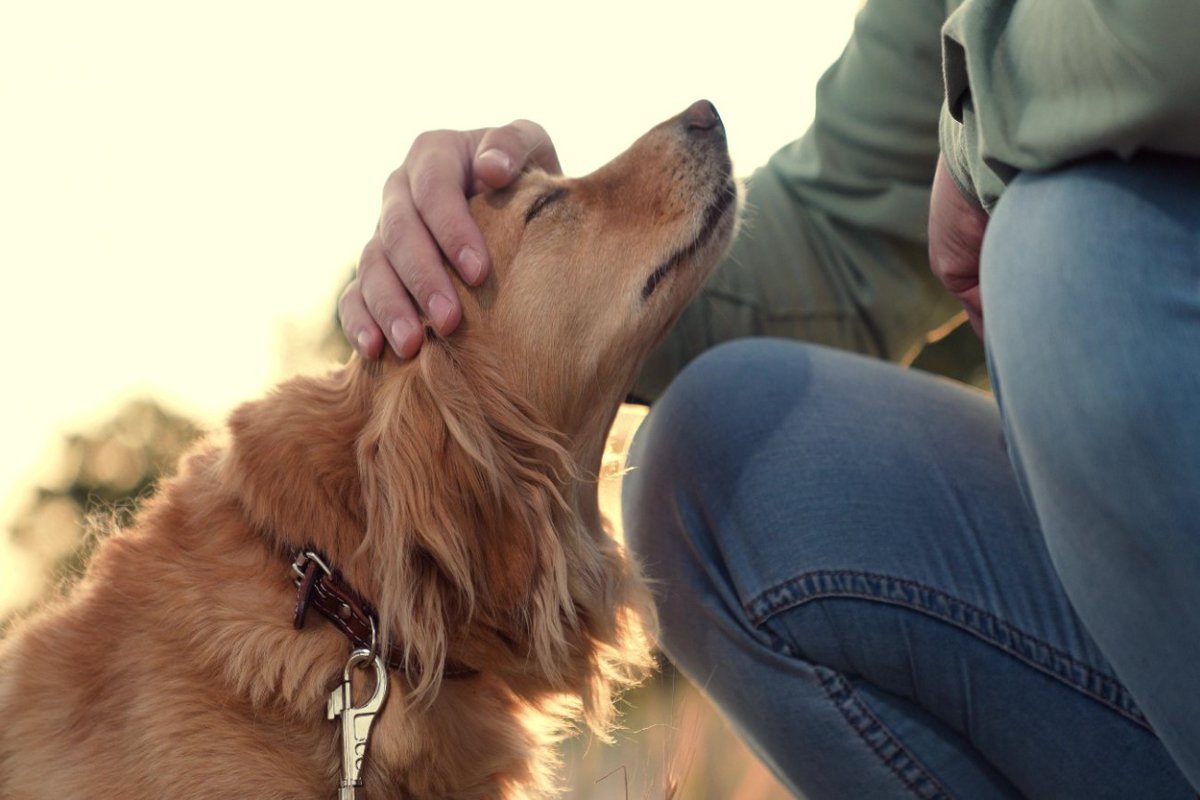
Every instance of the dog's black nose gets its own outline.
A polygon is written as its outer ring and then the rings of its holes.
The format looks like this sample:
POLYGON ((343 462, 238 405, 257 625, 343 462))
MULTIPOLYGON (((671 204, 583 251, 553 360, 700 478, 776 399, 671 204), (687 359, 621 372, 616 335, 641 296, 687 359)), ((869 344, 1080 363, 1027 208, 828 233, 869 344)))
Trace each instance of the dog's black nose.
POLYGON ((682 115, 682 121, 687 128, 708 131, 721 125, 721 120, 713 104, 706 100, 699 100, 692 104, 682 115))

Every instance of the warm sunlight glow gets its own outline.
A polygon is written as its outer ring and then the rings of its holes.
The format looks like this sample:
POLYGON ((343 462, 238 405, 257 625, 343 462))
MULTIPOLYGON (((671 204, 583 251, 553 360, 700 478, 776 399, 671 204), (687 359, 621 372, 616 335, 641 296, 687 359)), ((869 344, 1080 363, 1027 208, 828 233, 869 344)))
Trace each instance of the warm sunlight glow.
MULTIPOLYGON (((612 2, 585 12, 547 1, 508 4, 217 2, 186 6, 140 0, 66 1, 14 4, 0 29, 0 108, 4 109, 4 146, 0 153, 0 261, 3 265, 5 386, 1 402, 0 520, 5 527, 29 498, 32 482, 45 481, 46 449, 129 397, 149 394, 212 426, 237 401, 253 397, 281 376, 277 354, 286 318, 295 330, 328 322, 341 277, 374 227, 381 185, 417 133, 428 128, 485 126, 525 116, 543 123, 554 137, 567 172, 586 172, 622 150, 642 131, 702 96, 714 100, 726 122, 735 164, 745 174, 805 128, 811 116, 814 83, 847 38, 857 0, 818 4, 741 1, 716 14, 686 2, 612 2)), ((38 587, 26 554, 11 553, 6 529, 0 536, 0 598, 38 587)))

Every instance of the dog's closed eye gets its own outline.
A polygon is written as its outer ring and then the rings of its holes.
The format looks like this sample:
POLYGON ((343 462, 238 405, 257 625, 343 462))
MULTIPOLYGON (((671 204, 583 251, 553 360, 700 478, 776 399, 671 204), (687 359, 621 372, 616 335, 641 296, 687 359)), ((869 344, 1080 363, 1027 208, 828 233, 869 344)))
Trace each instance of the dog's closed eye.
POLYGON ((525 222, 526 226, 546 208, 552 203, 557 201, 566 196, 568 190, 564 187, 560 187, 547 193, 540 195, 531 205, 526 214, 525 222))

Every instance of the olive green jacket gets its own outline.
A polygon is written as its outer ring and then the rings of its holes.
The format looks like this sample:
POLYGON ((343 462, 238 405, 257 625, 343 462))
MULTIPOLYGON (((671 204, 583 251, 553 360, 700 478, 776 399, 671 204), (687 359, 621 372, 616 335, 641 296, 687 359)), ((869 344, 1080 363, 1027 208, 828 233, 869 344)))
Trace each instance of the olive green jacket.
POLYGON ((941 145, 957 183, 990 210, 1003 192, 1004 186, 1017 172, 1050 170, 1077 159, 1103 154, 1127 158, 1144 149, 1188 157, 1200 157, 1200 0, 969 0, 955 4, 943 28, 946 101, 943 110, 941 145))
MULTIPOLYGON (((747 183, 744 224, 729 254, 640 375, 633 395, 651 401, 686 363, 713 344, 742 336, 767 335, 798 338, 903 361, 958 311, 958 303, 935 281, 928 268, 926 232, 930 189, 940 146, 957 184, 990 211, 1016 172, 1048 170, 1078 158, 1107 153, 1126 158, 1141 148, 1200 158, 1200 0, 869 0, 857 17, 851 42, 817 84, 815 121, 803 137, 779 150, 747 183)), ((781 81, 781 103, 795 88, 781 81)))

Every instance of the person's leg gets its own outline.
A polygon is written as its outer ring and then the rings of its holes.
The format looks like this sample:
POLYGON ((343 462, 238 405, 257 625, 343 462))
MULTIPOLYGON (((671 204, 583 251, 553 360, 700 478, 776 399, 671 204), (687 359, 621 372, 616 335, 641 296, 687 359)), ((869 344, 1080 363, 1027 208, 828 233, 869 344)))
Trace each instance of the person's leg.
POLYGON ((825 349, 771 340, 750 340, 714 349, 685 370, 652 410, 635 441, 624 495, 626 536, 653 583, 661 615, 663 648, 680 669, 710 696, 787 785, 807 798, 1083 798, 1192 797, 1183 779, 1069 608, 1018 492, 1004 449, 995 406, 989 397, 909 370, 825 349))
POLYGON ((1018 475, 1041 524, 1050 554, 1073 605, 1185 773, 1200 788, 1200 162, 1143 156, 1131 162, 1094 161, 1044 175, 1018 177, 1004 195, 989 226, 982 265, 983 295, 989 352, 1018 475))

